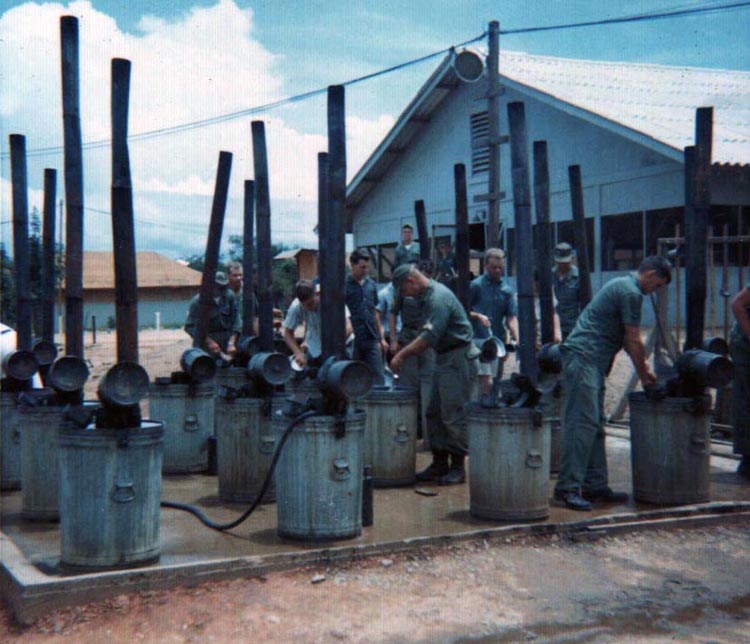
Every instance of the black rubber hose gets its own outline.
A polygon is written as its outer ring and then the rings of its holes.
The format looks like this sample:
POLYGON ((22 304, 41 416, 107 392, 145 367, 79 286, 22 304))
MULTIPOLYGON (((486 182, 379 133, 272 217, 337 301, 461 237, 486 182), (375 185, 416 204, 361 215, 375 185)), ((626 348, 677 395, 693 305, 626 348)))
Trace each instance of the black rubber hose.
POLYGON ((168 501, 161 501, 161 507, 175 509, 189 512, 199 519, 205 526, 218 531, 226 531, 238 526, 248 518, 260 503, 269 486, 284 444, 295 427, 309 417, 323 415, 320 411, 310 410, 295 417, 284 431, 272 458, 271 465, 261 488, 255 500, 247 510, 237 519, 227 523, 217 523, 211 520, 197 508, 191 505, 168 501))

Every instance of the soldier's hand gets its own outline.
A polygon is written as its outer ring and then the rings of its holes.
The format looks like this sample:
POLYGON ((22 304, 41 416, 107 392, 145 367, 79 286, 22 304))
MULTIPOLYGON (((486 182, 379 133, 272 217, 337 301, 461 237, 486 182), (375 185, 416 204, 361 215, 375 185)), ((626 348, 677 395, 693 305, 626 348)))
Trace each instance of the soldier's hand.
POLYGON ((218 343, 207 336, 206 341, 206 346, 210 353, 215 355, 221 353, 221 349, 218 343))
POLYGON ((400 373, 403 365, 404 360, 402 356, 401 351, 392 358, 390 365, 391 370, 395 373, 400 373))
POLYGON ((382 352, 385 354, 387 353, 389 349, 389 345, 387 341, 383 338, 382 337, 380 344, 382 352))
POLYGON ((397 340, 392 340, 390 344, 390 349, 391 353, 395 356, 398 352, 399 348, 399 344, 397 340))
POLYGON ((657 378, 653 371, 647 365, 646 367, 643 376, 641 377, 641 381, 644 387, 653 387, 657 382, 657 378))
POLYGON ((479 318, 479 319, 481 323, 484 327, 489 328, 491 327, 491 322, 489 317, 485 315, 481 314, 480 313, 479 318))
POLYGON ((303 351, 299 351, 294 354, 295 361, 300 367, 305 367, 307 362, 307 354, 303 351))

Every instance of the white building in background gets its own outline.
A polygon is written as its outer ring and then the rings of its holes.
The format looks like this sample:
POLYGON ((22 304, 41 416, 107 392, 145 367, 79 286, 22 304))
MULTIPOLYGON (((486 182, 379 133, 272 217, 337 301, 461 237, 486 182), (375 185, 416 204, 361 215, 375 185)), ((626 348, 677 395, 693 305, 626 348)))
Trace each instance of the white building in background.
MULTIPOLYGON (((555 241, 574 242, 567 167, 578 164, 581 168, 595 290, 614 274, 636 267, 641 257, 656 252, 656 239, 675 236, 676 225, 684 232, 684 147, 694 144, 696 108, 708 105, 714 108, 711 224, 718 236, 726 224, 729 235, 750 235, 750 72, 567 59, 501 51, 500 80, 503 90, 499 134, 508 135, 507 103, 521 100, 525 106, 530 165, 533 141, 546 140, 548 145, 551 213, 555 241)), ((404 223, 414 224, 414 200, 424 200, 430 234, 454 237, 454 163, 466 164, 471 248, 483 250, 488 204, 474 198, 488 191, 488 159, 487 72, 476 83, 461 82, 454 71, 451 57, 446 57, 415 96, 392 129, 348 185, 349 224, 356 246, 370 247, 382 261, 378 267, 381 280, 390 278, 389 259, 404 223)), ((515 272, 513 200, 509 145, 501 145, 501 218, 504 244, 515 272)), ((730 264, 749 266, 747 245, 730 249, 730 264)), ((731 276, 732 291, 738 278, 731 276)))

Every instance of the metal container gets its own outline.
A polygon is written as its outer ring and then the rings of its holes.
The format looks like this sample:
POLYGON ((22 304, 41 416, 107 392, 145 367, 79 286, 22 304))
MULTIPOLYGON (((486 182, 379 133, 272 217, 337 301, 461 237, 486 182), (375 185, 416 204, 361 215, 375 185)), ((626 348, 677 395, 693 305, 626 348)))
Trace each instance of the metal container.
POLYGON ((563 437, 562 430, 563 424, 562 419, 564 407, 562 403, 562 396, 556 396, 551 392, 543 395, 542 402, 544 415, 549 418, 550 424, 551 447, 550 452, 550 474, 555 474, 559 472, 561 468, 563 437))
POLYGON ((19 426, 22 433, 21 448, 22 510, 21 514, 24 519, 35 521, 59 521, 59 510, 58 495, 60 483, 59 468, 59 432, 65 417, 64 408, 59 406, 39 407, 28 407, 21 405, 18 409, 19 426))
POLYGON ((60 432, 60 461, 61 567, 72 569, 125 568, 148 564, 158 560, 160 552, 160 524, 161 474, 164 430, 161 422, 143 421, 139 427, 124 429, 81 428, 67 423, 60 432))
POLYGON ((17 394, 3 391, 0 398, 0 490, 21 490, 21 436, 18 413, 16 402, 17 394))
MULTIPOLYGON (((270 411, 271 401, 267 399, 242 397, 227 401, 216 408, 217 456, 219 491, 219 496, 223 501, 239 503, 253 502, 257 497, 270 468, 272 458, 276 448, 276 437, 272 428, 270 411)), ((272 481, 262 500, 265 503, 273 502, 275 498, 275 487, 272 481)))
POLYGON ((410 485, 415 482, 417 429, 419 412, 417 390, 409 387, 396 387, 374 386, 368 395, 357 401, 357 407, 366 413, 366 426, 364 440, 364 464, 372 466, 375 487, 393 487, 410 485))
MULTIPOLYGON (((361 509, 362 501, 363 441, 365 429, 365 414, 361 410, 349 413, 344 422, 345 436, 336 439, 337 419, 332 416, 310 417, 293 430, 282 450, 275 473, 277 502, 278 534, 283 537, 319 540, 351 538, 361 534, 362 522, 361 509)), ((292 419, 282 414, 275 414, 273 422, 274 433, 278 440, 292 419)))
POLYGON ((710 473, 710 427, 711 417, 710 398, 707 394, 698 398, 667 398, 660 400, 649 400, 642 391, 629 394, 633 493, 635 500, 660 505, 701 503, 709 501, 710 473))
POLYGON ((549 514, 549 469, 551 442, 551 421, 537 408, 485 408, 473 403, 468 412, 470 479, 470 513, 478 518, 506 520, 526 520, 545 519, 549 514))
POLYGON ((238 390, 249 382, 247 369, 239 367, 224 367, 216 370, 216 375, 214 380, 215 386, 215 414, 214 433, 218 436, 218 426, 217 421, 219 408, 229 400, 227 394, 232 390, 238 390))
POLYGON ((188 385, 184 384, 161 384, 157 382, 151 389, 149 397, 149 417, 164 423, 164 452, 162 470, 163 474, 181 474, 207 471, 208 466, 208 440, 214 429, 215 388, 213 383, 188 385))

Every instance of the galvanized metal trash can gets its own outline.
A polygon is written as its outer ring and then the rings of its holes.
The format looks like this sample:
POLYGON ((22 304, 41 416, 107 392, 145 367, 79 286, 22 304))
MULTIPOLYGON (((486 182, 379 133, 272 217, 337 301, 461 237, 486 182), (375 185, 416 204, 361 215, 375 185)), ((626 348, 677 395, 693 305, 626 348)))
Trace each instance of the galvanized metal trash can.
MULTIPOLYGON (((277 442, 272 426, 270 410, 271 400, 244 397, 223 402, 216 410, 217 452, 219 494, 220 500, 236 503, 252 502, 257 498, 269 470, 277 442)), ((261 502, 268 503, 275 501, 275 487, 273 479, 261 502)))
POLYGON ((160 554, 160 522, 161 478, 164 432, 162 422, 142 421, 141 426, 125 429, 100 429, 91 425, 83 429, 67 422, 60 433, 60 461, 61 567, 87 570, 135 567, 157 561, 160 554))
POLYGON ((698 398, 665 398, 661 400, 651 400, 642 392, 629 393, 633 492, 634 500, 659 505, 689 504, 707 502, 710 498, 710 439, 711 407, 710 398, 707 394, 698 398))
POLYGON ((207 471, 208 465, 208 440, 214 430, 215 388, 213 382, 201 384, 162 384, 158 381, 151 387, 149 395, 149 417, 164 424, 164 441, 163 474, 181 474, 207 471))
POLYGON ((2 392, 0 396, 0 489, 9 491, 21 489, 21 436, 17 406, 17 393, 2 392))
MULTIPOLYGON (((363 443, 365 428, 365 414, 361 411, 349 412, 344 422, 345 434, 342 438, 335 438, 337 419, 332 416, 309 417, 293 430, 282 450, 275 473, 279 536, 297 539, 322 540, 351 538, 361 534, 362 520, 363 443)), ((279 440, 292 419, 284 414, 275 414, 273 422, 274 433, 279 440)))
POLYGON ((503 520, 533 520, 546 518, 549 514, 549 466, 551 443, 551 421, 537 408, 485 408, 473 403, 468 412, 470 483, 470 513, 479 518, 503 520))
POLYGON ((392 487, 412 485, 415 481, 417 432, 419 413, 419 400, 416 388, 375 386, 368 395, 356 401, 357 408, 362 409, 366 415, 366 426, 364 438, 364 464, 372 466, 375 487, 392 487))
POLYGON ((22 433, 21 450, 22 504, 21 516, 25 519, 35 521, 56 521, 60 518, 58 496, 60 483, 59 460, 59 432, 64 422, 64 408, 60 406, 48 406, 30 407, 19 405, 18 410, 19 425, 22 433))
MULTIPOLYGON (((223 394, 226 389, 240 390, 248 381, 248 372, 246 368, 234 367, 221 367, 216 370, 216 375, 214 379, 215 391, 215 419, 219 417, 216 413, 222 405, 228 402, 227 397, 223 394)), ((214 429, 214 433, 218 435, 218 422, 215 420, 214 429)))

